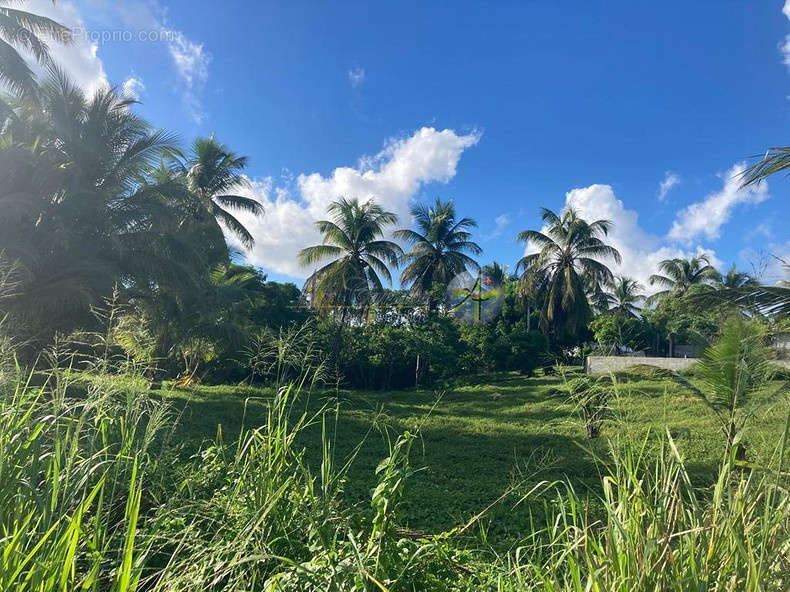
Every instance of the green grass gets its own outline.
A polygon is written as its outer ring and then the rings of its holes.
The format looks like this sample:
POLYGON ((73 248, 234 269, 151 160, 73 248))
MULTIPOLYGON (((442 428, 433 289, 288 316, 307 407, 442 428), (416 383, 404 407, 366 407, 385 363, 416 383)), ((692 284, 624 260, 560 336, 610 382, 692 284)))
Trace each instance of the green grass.
MULTIPOLYGON (((611 440, 649 438, 648 447, 658 447, 667 428, 675 439, 694 484, 703 487, 714 483, 725 445, 711 411, 688 391, 670 381, 637 379, 621 383, 617 399, 612 403, 614 417, 604 425, 601 439, 588 440, 575 410, 560 390, 560 377, 526 377, 505 373, 468 380, 441 393, 428 390, 389 391, 385 392, 323 391, 304 396, 308 409, 339 403, 335 432, 336 456, 342 460, 364 441, 350 471, 345 490, 346 499, 363 513, 369 512, 370 490, 376 484, 375 467, 388 454, 388 442, 404 431, 419 429, 422 439, 412 448, 412 465, 422 469, 409 480, 403 506, 407 528, 434 534, 462 524, 510 490, 511 494, 493 507, 482 522, 489 542, 500 548, 515 542, 533 527, 532 519, 541 524, 542 507, 516 501, 540 480, 568 480, 578 492, 600 493, 602 475, 592 455, 607 458, 611 440)), ((182 414, 176 437, 185 444, 184 453, 197 450, 204 441, 215 439, 219 425, 226 440, 234 439, 243 427, 255 427, 266 421, 266 403, 272 391, 247 387, 200 386, 189 389, 164 391, 182 414)), ((790 405, 785 400, 760 407, 746 434, 750 459, 766 460, 780 442, 790 405)), ((314 426, 301 434, 309 463, 317 464, 321 456, 321 429, 314 426)))
POLYGON ((289 385, 277 393, 247 388, 207 387, 151 393, 134 376, 54 370, 39 387, 12 368, 0 380, 0 589, 20 592, 78 590, 121 592, 243 592, 370 591, 547 592, 690 590, 722 589, 785 592, 790 582, 790 495, 788 486, 787 403, 759 408, 748 441, 749 465, 734 464, 735 450, 723 463, 723 443, 706 408, 680 387, 648 377, 623 384, 612 404, 615 415, 598 440, 588 441, 556 378, 500 375, 467 381, 444 393, 402 391, 383 393, 312 392, 289 385), (665 436, 665 424, 676 437, 665 436))

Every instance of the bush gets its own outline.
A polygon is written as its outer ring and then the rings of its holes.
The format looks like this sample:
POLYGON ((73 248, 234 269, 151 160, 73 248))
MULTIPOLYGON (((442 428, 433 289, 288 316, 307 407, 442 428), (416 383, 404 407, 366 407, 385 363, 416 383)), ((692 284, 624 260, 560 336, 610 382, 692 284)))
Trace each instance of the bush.
POLYGON ((528 331, 523 323, 508 326, 502 321, 495 323, 465 325, 461 326, 461 337, 466 347, 462 365, 467 372, 491 371, 518 371, 525 375, 529 376, 549 359, 547 341, 539 331, 528 331))

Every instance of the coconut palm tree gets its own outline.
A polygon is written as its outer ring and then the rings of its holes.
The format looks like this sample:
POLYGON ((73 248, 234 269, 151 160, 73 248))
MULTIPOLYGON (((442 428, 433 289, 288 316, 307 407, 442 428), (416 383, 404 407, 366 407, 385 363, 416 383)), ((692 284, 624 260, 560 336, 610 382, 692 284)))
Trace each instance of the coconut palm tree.
POLYGON ((516 293, 517 301, 526 318, 526 325, 529 332, 532 328, 532 321, 533 311, 542 309, 548 285, 548 279, 546 274, 543 269, 534 268, 526 271, 517 279, 516 293))
POLYGON ((741 187, 745 187, 752 184, 758 184, 771 175, 782 171, 790 172, 790 147, 773 147, 768 149, 762 159, 744 171, 742 175, 742 182, 741 187))
POLYGON ((610 295, 607 291, 607 287, 610 282, 610 278, 599 278, 599 274, 593 273, 585 275, 584 279, 586 295, 592 309, 595 314, 602 314, 609 310, 611 303, 610 295))
POLYGON ((632 278, 625 276, 616 276, 608 285, 609 290, 608 294, 610 305, 610 311, 628 316, 638 317, 640 309, 639 304, 644 301, 645 297, 641 294, 642 288, 641 284, 632 278))
POLYGON ((540 321, 542 330, 560 341, 578 336, 592 317, 592 311, 587 295, 587 278, 592 277, 599 281, 609 281, 612 277, 611 271, 601 260, 611 259, 618 263, 621 259, 618 250, 602 241, 612 227, 612 222, 603 219, 588 223, 572 208, 568 208, 561 216, 544 207, 541 214, 547 228, 543 231, 525 230, 517 235, 517 239, 537 248, 537 252, 526 255, 519 261, 517 267, 528 273, 538 270, 546 276, 546 292, 540 321))
POLYGON ((756 288, 759 286, 759 282, 749 274, 745 272, 738 271, 734 263, 732 264, 725 275, 719 277, 716 286, 719 289, 745 289, 756 288))
POLYGON ((19 54, 20 50, 30 55, 40 64, 46 67, 52 66, 50 50, 44 38, 61 43, 71 43, 71 33, 69 29, 51 19, 15 8, 19 1, 9 0, 0 0, 0 81, 16 96, 34 100, 38 88, 35 75, 23 57, 19 54))
POLYGON ((192 145, 190 153, 186 159, 180 159, 178 153, 174 153, 173 162, 174 168, 185 177, 187 186, 197 197, 204 210, 208 212, 248 249, 254 245, 254 238, 247 229, 229 210, 236 210, 258 215, 263 212, 262 205, 254 199, 239 195, 235 192, 249 186, 249 181, 242 173, 247 163, 247 157, 237 155, 213 136, 206 138, 197 138, 192 145))
POLYGON ((191 234, 177 231, 182 213, 178 206, 194 200, 181 183, 159 183, 148 177, 153 164, 162 160, 163 151, 173 149, 174 137, 153 129, 130 109, 132 103, 111 89, 102 89, 89 98, 56 70, 40 90, 37 104, 23 101, 5 127, 0 143, 0 166, 2 209, 0 213, 0 250, 18 265, 22 282, 17 298, 7 301, 7 311, 28 326, 30 335, 44 339, 56 331, 66 332, 77 326, 87 326, 92 320, 90 308, 111 294, 116 283, 128 290, 175 292, 178 284, 184 290, 198 274, 205 272, 202 255, 206 247, 191 234))
MULTIPOLYGON (((704 305, 708 303, 718 305, 723 304, 761 312, 760 313, 779 319, 784 319, 790 317, 790 282, 782 280, 771 286, 763 285, 753 278, 744 279, 742 273, 731 274, 732 268, 714 293, 700 295, 699 303, 704 305)), ((790 275, 790 265, 781 259, 779 260, 786 272, 790 275)))
POLYGON ((479 266, 467 253, 477 255, 483 252, 479 245, 471 240, 470 229, 478 225, 473 219, 466 217, 458 219, 453 201, 442 202, 438 197, 432 205, 417 204, 410 210, 417 228, 399 230, 394 233, 395 237, 412 246, 404 258, 409 262, 401 275, 401 283, 420 297, 429 297, 429 307, 436 306, 435 297, 430 296, 432 292, 440 288, 445 288, 456 275, 468 270, 479 271, 479 266))
POLYGON ((718 280, 720 276, 719 272, 711 265, 707 255, 700 255, 689 259, 681 258, 674 258, 661 261, 658 266, 659 273, 649 276, 649 284, 659 286, 663 289, 650 296, 647 300, 648 305, 654 303, 670 294, 683 295, 693 285, 709 285, 718 280))
POLYGON ((340 322, 344 322, 348 310, 352 307, 363 309, 372 303, 374 292, 383 289, 382 277, 391 285, 392 279, 389 266, 397 266, 403 252, 396 243, 382 239, 386 228, 397 223, 397 215, 385 210, 371 200, 361 204, 357 199, 342 198, 329 205, 328 212, 333 220, 320 220, 315 225, 324 237, 323 244, 304 248, 299 254, 299 262, 305 268, 329 260, 311 274, 305 283, 305 290, 309 293, 314 307, 340 308, 340 322))
MULTIPOLYGON (((701 399, 715 414, 726 439, 728 452, 737 445, 736 458, 743 460, 745 456, 744 444, 738 442, 738 436, 754 410, 749 408, 772 399, 756 397, 770 386, 777 369, 772 366, 773 351, 765 345, 766 334, 764 328, 758 323, 733 316, 724 326, 716 342, 706 350, 698 364, 698 386, 681 377, 675 377, 701 399)), ((774 396, 787 390, 787 384, 781 384, 773 392, 774 396)))
POLYGON ((507 272, 507 269, 494 260, 493 262, 482 267, 481 274, 490 281, 491 284, 495 286, 501 286, 511 279, 507 272))

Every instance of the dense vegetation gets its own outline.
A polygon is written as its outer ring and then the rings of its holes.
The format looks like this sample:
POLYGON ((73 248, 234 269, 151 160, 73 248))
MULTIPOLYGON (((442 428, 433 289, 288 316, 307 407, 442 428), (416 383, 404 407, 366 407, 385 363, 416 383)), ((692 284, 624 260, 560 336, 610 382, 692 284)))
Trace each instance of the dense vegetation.
MULTIPOLYGON (((531 249, 510 272, 498 262, 481 265, 472 221, 451 200, 413 206, 411 227, 368 196, 338 196, 317 226, 323 243, 306 247, 298 257, 309 276, 303 287, 270 281, 228 246, 255 243, 237 212, 266 216, 259 203, 245 195, 247 160, 214 137, 196 138, 188 148, 136 115, 134 101, 109 88, 88 96, 52 65, 44 38, 67 34, 59 24, 4 5, 0 10, 0 79, 8 90, 0 107, 0 590, 270 590, 786 590, 790 581, 790 500, 787 393, 768 344, 789 325, 790 291, 786 285, 766 286, 734 267, 724 276, 704 257, 662 261, 646 286, 615 273, 621 255, 607 242, 612 222, 542 209, 544 228, 523 230, 516 238, 531 249), (689 376, 641 368, 620 376, 588 377, 574 368, 592 350, 618 355, 636 350, 672 355, 681 344, 705 352, 689 376), (50 69, 46 79, 38 81, 16 51, 21 47, 50 69)), ((744 175, 748 184, 787 167, 786 149, 775 149, 744 175)))
MULTIPOLYGON (((742 384, 728 369, 716 375, 718 389, 708 389, 709 373, 676 386, 657 375, 636 371, 608 384, 609 400, 601 434, 608 440, 584 440, 586 416, 576 383, 582 376, 542 378, 506 374, 459 386, 439 397, 433 391, 364 393, 311 390, 309 365, 282 389, 206 387, 151 392, 124 359, 103 358, 100 345, 89 373, 56 368, 28 379, 18 366, 4 365, 0 402, 0 521, 4 527, 0 583, 1 589, 218 590, 582 590, 596 587, 608 590, 703 589, 730 586, 734 589, 784 590, 790 575, 787 464, 787 400, 775 398, 783 385, 750 372, 749 388, 762 383, 746 408, 738 404, 735 412, 758 418, 746 441, 750 461, 739 461, 736 448, 725 454, 725 438, 695 388, 715 406, 724 404, 726 385, 742 384)), ((730 341, 711 353, 709 372, 741 360, 726 353, 730 341)))

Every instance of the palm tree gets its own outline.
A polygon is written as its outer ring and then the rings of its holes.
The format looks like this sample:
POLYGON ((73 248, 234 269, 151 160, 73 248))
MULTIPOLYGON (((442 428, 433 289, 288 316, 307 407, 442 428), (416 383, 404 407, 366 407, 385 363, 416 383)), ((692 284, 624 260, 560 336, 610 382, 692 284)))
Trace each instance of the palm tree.
POLYGON ((533 310, 541 310, 544 302, 548 284, 548 279, 544 270, 535 268, 534 269, 525 271, 518 280, 516 291, 517 300, 526 318, 526 327, 529 332, 532 328, 532 322, 533 310))
POLYGON ((491 284, 495 286, 501 286, 511 279, 507 272, 507 269, 494 260, 493 262, 482 267, 481 274, 490 281, 491 284))
MULTIPOLYGON (((731 277, 732 268, 714 293, 700 295, 698 302, 703 305, 708 303, 718 305, 724 304, 730 306, 735 306, 759 312, 780 319, 790 318, 790 282, 783 280, 771 286, 761 285, 756 279, 749 277, 747 281, 742 278, 731 277)), ((790 274, 790 264, 780 259, 779 260, 785 270, 790 274)), ((739 277, 747 274, 738 273, 739 277)))
POLYGON ((92 322, 91 307, 112 293, 115 284, 123 285, 125 296, 133 292, 140 298, 166 292, 176 294, 194 288, 194 282, 208 270, 204 256, 212 240, 221 242, 221 253, 228 258, 221 232, 213 237, 178 231, 185 205, 195 200, 181 182, 158 182, 150 173, 154 164, 161 161, 164 151, 175 149, 172 135, 154 130, 131 110, 131 102, 111 89, 102 89, 89 98, 60 72, 55 71, 40 89, 37 104, 24 100, 7 121, 0 142, 0 197, 4 206, 0 212, 0 249, 18 265, 22 282, 17 297, 7 300, 8 312, 28 328, 29 335, 46 339, 55 331, 67 332, 78 326, 87 327, 92 322))
POLYGON ((72 34, 69 29, 51 19, 11 7, 19 2, 12 0, 0 0, 0 81, 16 96, 34 100, 38 86, 33 72, 18 51, 22 50, 31 55, 40 64, 46 67, 53 66, 49 48, 43 37, 62 43, 70 43, 72 34))
POLYGON ((199 138, 194 141, 190 154, 184 161, 175 153, 173 158, 174 166, 186 180, 187 186, 198 198, 202 207, 235 236, 245 248, 250 249, 254 244, 254 238, 243 224, 228 210, 232 209, 258 215, 262 213, 263 209, 260 203, 254 199, 238 195, 232 192, 249 186, 249 181, 242 173, 247 163, 247 157, 238 156, 212 136, 208 138, 199 138))
POLYGON ((545 207, 542 211, 542 218, 547 226, 546 231, 526 230, 518 234, 517 239, 539 248, 538 252, 525 255, 517 264, 527 273, 537 270, 546 275, 547 287, 540 321, 542 330, 560 340, 576 337, 586 326, 593 315, 587 296, 587 278, 592 277, 599 281, 609 281, 612 277, 611 270, 599 259, 612 259, 619 264, 621 259, 619 252, 601 239, 607 235, 613 224, 607 220, 597 220, 590 223, 581 218, 573 208, 569 208, 560 216, 545 207))
POLYGON ((635 280, 625 276, 617 276, 608 285, 610 291, 608 293, 610 305, 610 311, 628 316, 638 317, 640 309, 639 304, 646 298, 641 294, 642 286, 635 280))
POLYGON ((790 172, 790 147, 773 147, 768 149, 762 159, 744 171, 742 175, 742 182, 741 187, 745 187, 752 184, 758 184, 771 175, 779 172, 786 171, 790 172))
POLYGON ((438 197, 430 207, 420 203, 411 209, 417 230, 404 229, 394 232, 395 237, 411 245, 411 249, 404 257, 410 262, 401 274, 401 282, 419 296, 429 298, 429 305, 432 309, 436 304, 432 291, 446 287, 455 276, 470 269, 476 271, 480 269, 478 264, 466 253, 477 255, 483 251, 478 244, 472 241, 469 229, 476 227, 477 223, 473 219, 465 217, 458 220, 453 201, 442 202, 438 197))
POLYGON ((586 274, 584 278, 586 294, 592 310, 596 314, 601 314, 607 312, 611 304, 611 299, 609 294, 606 289, 611 279, 604 277, 599 279, 599 274, 592 273, 586 274))
MULTIPOLYGON (((756 398, 757 394, 766 390, 775 374, 772 364, 773 353, 765 344, 765 332, 760 324, 734 316, 725 324, 717 341, 705 351, 698 365, 697 375, 699 387, 682 377, 675 377, 698 396, 716 415, 730 451, 737 443, 738 436, 752 413, 749 408, 765 398, 756 398)), ((737 447, 736 458, 745 459, 745 450, 742 443, 737 447)), ((786 391, 786 385, 782 384, 773 394, 786 391)))
POLYGON ((718 278, 717 288, 722 289, 736 290, 741 289, 751 289, 759 287, 759 282, 748 273, 738 271, 734 263, 732 264, 726 274, 718 278))
POLYGON ((383 289, 381 277, 391 284, 392 280, 389 266, 397 266, 403 251, 396 243, 382 239, 386 227, 397 223, 397 215, 385 210, 371 200, 361 204, 357 199, 342 198, 329 205, 328 212, 333 219, 317 221, 316 226, 324 237, 323 244, 304 248, 299 254, 300 264, 305 267, 330 260, 312 273, 305 283, 305 288, 311 295, 313 305, 318 307, 341 308, 340 317, 341 323, 345 320, 348 307, 366 307, 372 302, 373 292, 383 289))
POLYGON ((659 263, 658 268, 660 273, 651 275, 648 280, 650 285, 657 285, 663 289, 650 296, 647 300, 648 304, 652 304, 670 294, 683 295, 693 285, 709 285, 719 279, 720 274, 710 263, 707 255, 699 255, 690 259, 676 258, 664 260, 659 263))

